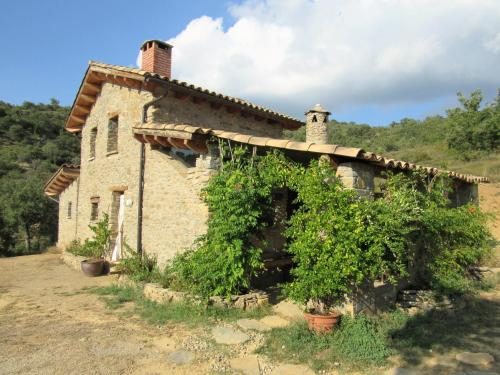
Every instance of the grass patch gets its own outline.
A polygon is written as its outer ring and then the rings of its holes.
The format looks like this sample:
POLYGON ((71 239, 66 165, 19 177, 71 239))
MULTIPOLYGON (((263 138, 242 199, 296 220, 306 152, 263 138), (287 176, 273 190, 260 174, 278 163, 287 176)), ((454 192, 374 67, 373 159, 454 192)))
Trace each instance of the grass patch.
POLYGON ((242 318, 260 318, 270 313, 270 306, 263 307, 248 311, 244 311, 232 308, 223 308, 215 306, 207 306, 193 302, 174 302, 166 304, 160 304, 145 298, 139 288, 130 286, 124 287, 114 285, 106 287, 95 287, 86 289, 88 292, 99 295, 105 303, 107 308, 114 309, 121 307, 124 303, 131 302, 135 303, 133 312, 141 318, 151 324, 156 325, 163 325, 169 322, 176 323, 181 323, 191 327, 211 325, 215 324, 219 321, 232 322, 242 318))
POLYGON ((265 345, 258 351, 267 355, 274 360, 286 362, 304 363, 317 371, 334 367, 334 363, 339 363, 343 370, 360 369, 383 366, 386 362, 386 358, 395 352, 391 347, 390 338, 391 332, 403 327, 407 319, 406 315, 400 312, 396 312, 376 317, 370 317, 361 315, 355 319, 343 317, 340 326, 333 334, 316 334, 309 331, 305 323, 298 323, 290 327, 273 330, 267 335, 265 345))
POLYGON ((354 319, 343 317, 339 329, 331 334, 319 335, 310 332, 304 322, 287 328, 275 329, 266 335, 265 345, 258 352, 266 355, 274 362, 304 363, 317 371, 335 368, 344 371, 354 370, 373 374, 374 369, 387 365, 387 358, 392 355, 397 355, 403 362, 411 366, 421 364, 423 358, 428 356, 430 352, 441 354, 464 351, 487 352, 498 356, 498 338, 500 323, 500 303, 495 300, 482 299, 476 296, 468 296, 463 307, 453 310, 433 310, 410 316, 400 311, 396 311, 373 317, 361 315, 354 319), (336 361, 340 366, 336 366, 336 361))

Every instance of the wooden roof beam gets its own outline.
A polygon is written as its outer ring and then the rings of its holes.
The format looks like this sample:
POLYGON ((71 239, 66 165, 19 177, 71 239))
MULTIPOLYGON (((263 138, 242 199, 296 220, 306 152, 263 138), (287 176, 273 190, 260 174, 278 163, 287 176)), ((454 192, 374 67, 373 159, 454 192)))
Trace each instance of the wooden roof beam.
POLYGON ((202 154, 204 154, 208 152, 208 148, 203 140, 184 140, 184 145, 189 149, 195 152, 202 154))
POLYGON ((157 143, 155 139, 155 136, 151 135, 145 135, 144 137, 147 142, 148 143, 152 145, 156 145, 157 143))
POLYGON ((86 81, 83 86, 83 88, 91 91, 95 93, 96 93, 100 92, 101 88, 101 85, 96 84, 86 81))
POLYGON ((166 147, 172 147, 172 145, 168 142, 167 138, 159 136, 153 136, 155 137, 155 141, 159 144, 166 147))
POLYGON ((79 112, 85 114, 89 114, 92 108, 84 106, 83 105, 75 104, 74 108, 79 112))
POLYGON ((70 117, 72 121, 77 122, 75 123, 83 124, 85 123, 85 119, 83 119, 75 115, 71 115, 70 117))
POLYGON ((187 149, 187 146, 184 145, 183 140, 176 139, 171 137, 168 137, 167 139, 170 144, 172 144, 173 147, 181 149, 187 149))
POLYGON ((77 133, 81 131, 81 127, 68 126, 67 128, 66 126, 66 130, 71 133, 77 133))
POLYGON ((86 94, 82 93, 80 93, 79 98, 87 102, 87 103, 91 103, 93 104, 96 100, 96 96, 86 94))

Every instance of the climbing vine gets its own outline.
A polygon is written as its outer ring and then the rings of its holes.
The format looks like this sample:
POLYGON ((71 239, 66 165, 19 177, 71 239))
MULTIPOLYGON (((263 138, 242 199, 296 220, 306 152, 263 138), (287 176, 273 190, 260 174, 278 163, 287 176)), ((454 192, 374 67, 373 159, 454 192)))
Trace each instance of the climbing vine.
POLYGON ((264 218, 270 215, 272 210, 272 189, 285 186, 289 174, 295 165, 278 152, 272 152, 260 157, 251 150, 246 148, 225 146, 220 152, 225 156, 218 174, 212 177, 202 194, 209 210, 208 228, 206 234, 198 238, 194 248, 174 258, 172 265, 166 269, 168 283, 175 288, 186 288, 199 295, 207 297, 213 295, 227 296, 240 293, 249 288, 250 279, 258 273, 263 267, 261 256, 262 250, 256 243, 255 239, 262 239, 262 231, 269 225, 264 218))
POLYGON ((471 267, 487 254, 489 235, 486 225, 486 218, 475 205, 449 208, 447 196, 450 181, 438 176, 430 181, 426 175, 417 174, 388 176, 382 199, 362 199, 355 191, 344 188, 329 163, 313 160, 309 166, 303 166, 288 159, 282 153, 275 151, 260 156, 250 148, 236 147, 220 142, 219 146, 223 161, 218 174, 212 177, 202 194, 209 210, 208 228, 206 234, 198 238, 193 248, 175 257, 165 271, 164 283, 173 288, 185 289, 204 297, 216 295, 225 296, 242 293, 249 288, 251 279, 263 269, 261 245, 264 229, 270 225, 266 217, 272 215, 272 194, 274 189, 287 188, 296 192, 298 208, 287 222, 287 250, 293 257, 295 265, 292 271, 293 280, 284 287, 290 297, 300 302, 315 301, 318 306, 331 306, 367 283, 381 277, 392 282, 416 272, 421 281, 434 288, 454 292, 465 292, 469 286, 466 281, 471 267))

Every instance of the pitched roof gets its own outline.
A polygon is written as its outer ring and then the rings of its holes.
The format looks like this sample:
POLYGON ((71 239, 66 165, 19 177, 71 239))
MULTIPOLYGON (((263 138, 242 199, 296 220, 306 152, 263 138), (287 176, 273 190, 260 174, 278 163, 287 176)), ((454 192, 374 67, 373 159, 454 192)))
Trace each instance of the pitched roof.
POLYGON ((177 80, 139 69, 114 65, 91 61, 89 65, 74 102, 69 116, 66 123, 66 129, 73 132, 79 132, 84 124, 87 116, 90 112, 91 106, 95 101, 103 82, 110 82, 131 87, 149 89, 156 83, 167 85, 170 89, 205 99, 211 102, 221 103, 228 106, 260 116, 281 124, 288 129, 296 129, 303 125, 303 122, 289 116, 252 103, 245 100, 221 94, 211 90, 182 81, 177 80))
POLYGON ((80 172, 80 166, 71 164, 63 164, 51 177, 45 185, 44 188, 44 193, 49 196, 53 196, 58 195, 64 190, 79 176, 80 172))
MULTIPOLYGON (((134 127, 134 134, 137 136, 143 136, 143 141, 148 142, 155 141, 156 137, 176 138, 178 139, 191 140, 193 135, 215 136, 241 143, 264 147, 268 147, 330 155, 355 159, 377 165, 386 168, 401 170, 416 170, 424 171, 430 175, 445 174, 455 179, 471 183, 486 182, 490 182, 486 177, 476 176, 440 169, 388 158, 378 154, 365 151, 360 148, 346 147, 330 144, 317 144, 310 142, 300 142, 284 139, 278 139, 266 137, 257 137, 234 132, 207 128, 195 127, 190 125, 180 124, 143 123, 134 127)), ((190 148, 189 143, 185 143, 187 148, 190 148)), ((176 141, 175 146, 180 145, 176 141)))

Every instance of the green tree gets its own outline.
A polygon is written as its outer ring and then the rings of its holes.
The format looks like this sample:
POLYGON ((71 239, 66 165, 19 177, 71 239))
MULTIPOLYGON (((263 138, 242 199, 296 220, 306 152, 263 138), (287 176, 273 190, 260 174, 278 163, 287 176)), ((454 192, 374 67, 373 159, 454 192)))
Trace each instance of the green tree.
POLYGON ((462 107, 451 109, 447 111, 448 115, 449 125, 448 146, 452 149, 458 151, 466 159, 475 157, 481 152, 494 152, 498 150, 500 145, 500 104, 499 99, 484 108, 481 108, 483 97, 481 90, 475 90, 467 97, 461 93, 457 94, 462 107))

